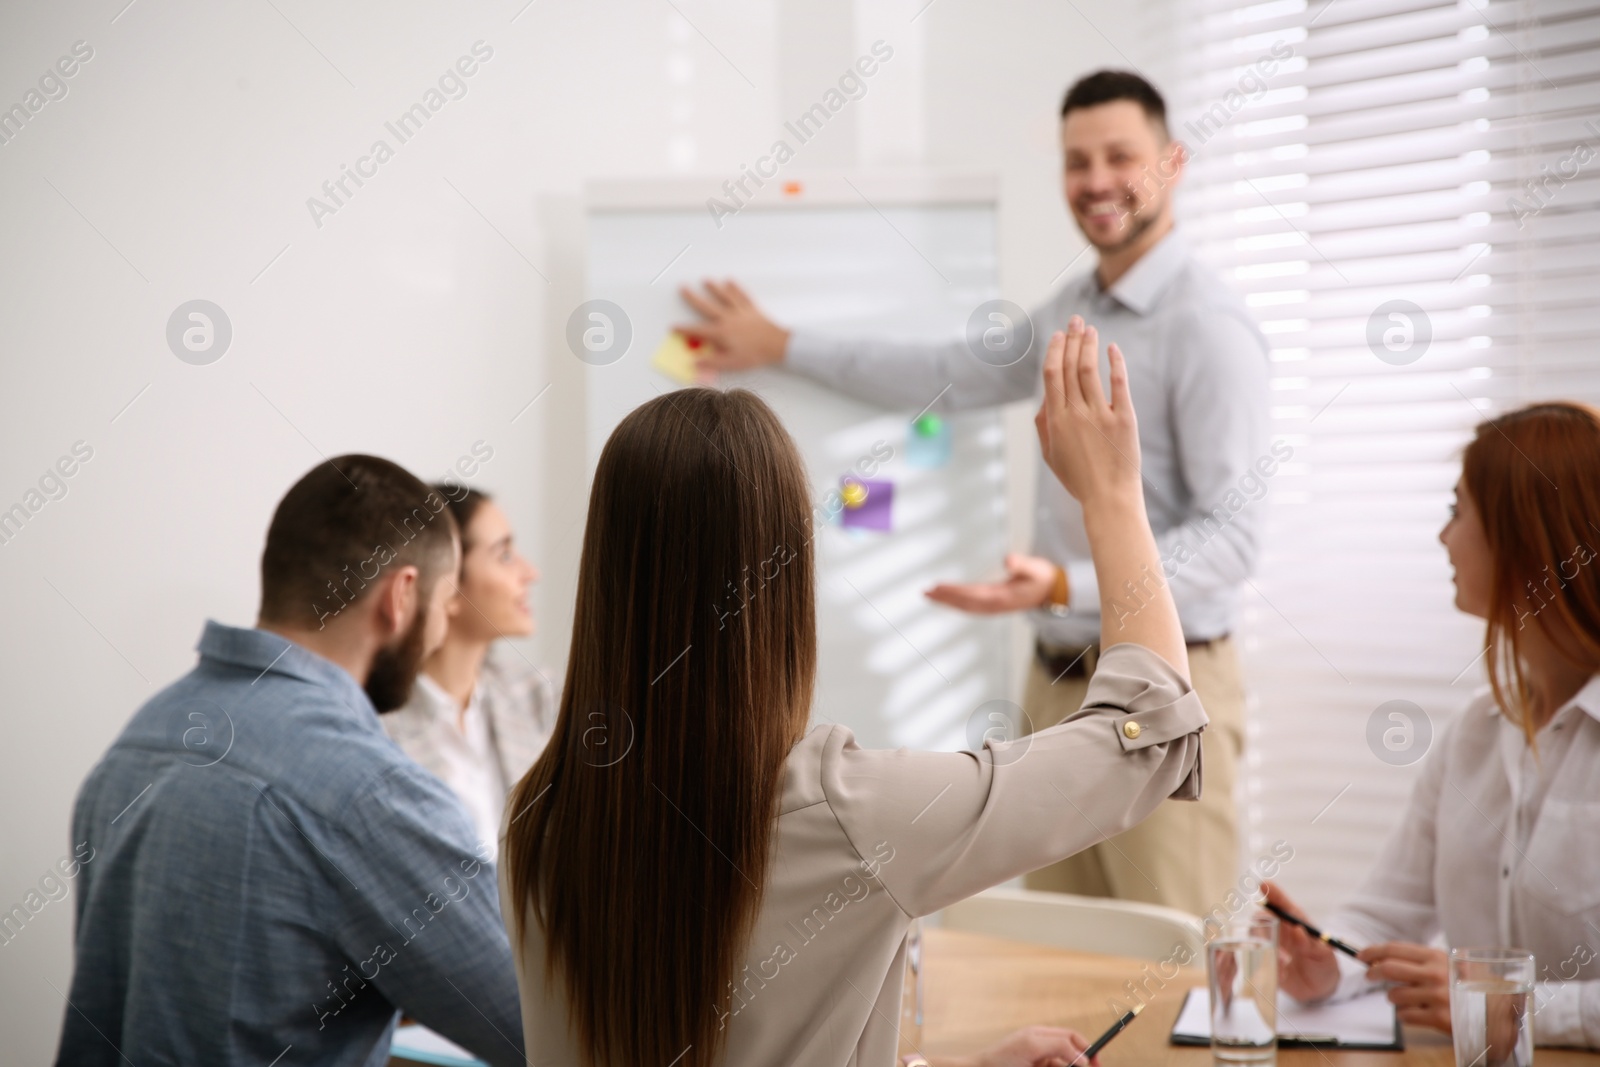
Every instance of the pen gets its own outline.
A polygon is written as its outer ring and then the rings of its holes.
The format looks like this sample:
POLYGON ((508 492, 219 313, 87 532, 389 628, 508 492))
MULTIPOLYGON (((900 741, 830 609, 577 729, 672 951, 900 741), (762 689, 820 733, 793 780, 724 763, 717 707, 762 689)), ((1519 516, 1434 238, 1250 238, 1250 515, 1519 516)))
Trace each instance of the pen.
POLYGON ((1072 1064, 1091 1062, 1095 1056, 1137 1016, 1144 1006, 1144 1002, 1140 1002, 1116 1021, 1113 1025, 1082 1053, 1072 1061, 1072 1064))
POLYGON ((1300 927, 1313 937, 1324 942, 1334 949, 1345 953, 1354 958, 1358 958, 1358 951, 1346 943, 1321 931, 1309 923, 1290 914, 1279 906, 1269 902, 1263 902, 1265 908, 1282 920, 1300 927))

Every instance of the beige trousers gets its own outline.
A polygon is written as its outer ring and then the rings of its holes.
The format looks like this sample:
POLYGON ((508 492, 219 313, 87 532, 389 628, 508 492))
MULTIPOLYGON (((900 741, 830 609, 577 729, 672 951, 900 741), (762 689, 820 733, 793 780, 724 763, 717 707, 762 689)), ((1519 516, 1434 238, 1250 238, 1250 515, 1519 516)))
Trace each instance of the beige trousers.
MULTIPOLYGON (((1190 677, 1211 722, 1202 736, 1203 790, 1200 801, 1165 801, 1139 825, 1065 860, 1024 876, 1026 888, 1140 901, 1173 907, 1195 915, 1204 915, 1232 889, 1238 866, 1238 843, 1234 791, 1243 740, 1243 685, 1236 649, 1228 637, 1189 651, 1190 677)), ((1079 709, 1087 690, 1088 677, 1063 677, 1053 683, 1036 657, 1032 659, 1023 702, 1034 729, 1045 729, 1079 709)), ((1092 648, 1083 658, 1088 673, 1092 675, 1098 650, 1092 648)))

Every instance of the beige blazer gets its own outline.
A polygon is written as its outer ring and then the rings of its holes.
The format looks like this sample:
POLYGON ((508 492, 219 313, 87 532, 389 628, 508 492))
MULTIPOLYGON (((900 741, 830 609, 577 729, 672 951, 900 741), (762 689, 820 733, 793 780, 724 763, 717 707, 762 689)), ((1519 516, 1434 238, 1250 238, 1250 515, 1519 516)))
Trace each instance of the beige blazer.
MULTIPOLYGON (((1123 644, 1105 650, 1081 710, 1054 727, 1012 742, 988 743, 982 753, 860 749, 846 727, 817 725, 796 745, 787 761, 776 843, 762 906, 741 972, 718 1004, 706 1006, 728 1032, 722 1062, 740 1067, 771 1065, 890 1067, 895 1058, 907 929, 912 919, 1081 850, 1138 823, 1165 798, 1196 799, 1201 790, 1200 733, 1208 721, 1197 696, 1164 660, 1141 646, 1123 644)), ((543 981, 545 942, 530 914, 525 945, 512 947, 518 971, 528 1063, 546 1067, 580 1064, 575 1042, 568 1029, 564 994, 543 981)), ((508 916, 506 882, 501 870, 502 914, 508 916)))

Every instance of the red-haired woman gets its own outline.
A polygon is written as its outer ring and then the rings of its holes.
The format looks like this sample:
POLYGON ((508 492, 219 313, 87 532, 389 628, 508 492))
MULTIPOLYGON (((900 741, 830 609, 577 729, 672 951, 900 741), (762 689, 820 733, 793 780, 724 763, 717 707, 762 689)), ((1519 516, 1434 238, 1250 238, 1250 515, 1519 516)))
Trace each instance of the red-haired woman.
MULTIPOLYGON (((1401 1021, 1451 1030, 1447 952, 1428 945, 1440 932, 1449 946, 1518 946, 1536 955, 1535 1039, 1538 1044, 1600 1048, 1600 564, 1600 412, 1574 403, 1543 403, 1481 423, 1465 452, 1451 517, 1439 534, 1454 569, 1457 608, 1485 620, 1489 689, 1465 710, 1429 757, 1406 813, 1384 847, 1364 886, 1325 930, 1364 947, 1358 964, 1286 923, 1280 930, 1283 989, 1304 1002, 1346 995, 1386 981, 1401 1021)), ((1298 914, 1280 887, 1267 885, 1267 899, 1298 914)))

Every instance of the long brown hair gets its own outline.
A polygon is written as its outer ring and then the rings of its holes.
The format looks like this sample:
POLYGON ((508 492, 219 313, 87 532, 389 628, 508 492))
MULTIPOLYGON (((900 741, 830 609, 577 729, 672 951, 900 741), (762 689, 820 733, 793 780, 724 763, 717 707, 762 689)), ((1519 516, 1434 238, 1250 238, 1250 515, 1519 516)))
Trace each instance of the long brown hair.
POLYGON ((761 902, 787 754, 806 728, 815 676, 816 638, 809 485, 793 442, 767 404, 746 390, 686 389, 644 403, 620 422, 602 451, 594 478, 579 571, 572 643, 557 725, 545 753, 515 788, 504 848, 514 928, 524 943, 529 909, 546 939, 545 980, 562 979, 570 1021, 585 1062, 610 1067, 639 1063, 702 1065, 713 1063, 724 1038, 715 1009, 743 958, 761 902))
POLYGON ((1550 402, 1521 408, 1480 424, 1464 454, 1462 480, 1479 513, 1492 559, 1486 641, 1489 680, 1498 706, 1521 724, 1532 744, 1537 722, 1554 709, 1541 707, 1525 671, 1520 649, 1525 625, 1538 625, 1564 659, 1591 672, 1600 671, 1600 562, 1595 559, 1600 539, 1600 411, 1578 403, 1550 402))

